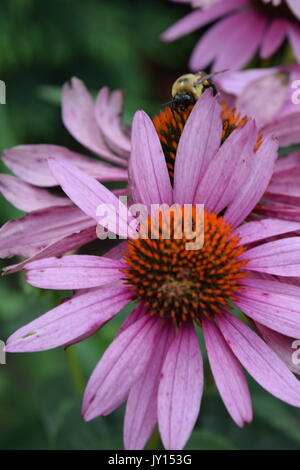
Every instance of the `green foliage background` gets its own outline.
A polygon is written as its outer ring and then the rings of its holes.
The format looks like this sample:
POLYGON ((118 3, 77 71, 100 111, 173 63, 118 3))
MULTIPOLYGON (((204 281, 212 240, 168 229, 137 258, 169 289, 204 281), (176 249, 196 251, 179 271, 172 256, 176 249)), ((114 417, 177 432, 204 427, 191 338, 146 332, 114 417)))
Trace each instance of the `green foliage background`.
MULTIPOLYGON (((83 80, 94 93, 103 85, 113 88, 124 88, 126 96, 125 119, 129 123, 135 109, 142 108, 152 114, 157 113, 169 98, 171 83, 185 68, 189 53, 197 37, 197 33, 168 46, 159 41, 158 34, 187 11, 187 7, 162 0, 0 0, 0 78, 7 84, 7 105, 0 105, 0 146, 2 150, 13 145, 35 143, 52 143, 80 149, 63 127, 60 115, 60 86, 74 74, 83 80)), ((118 316, 93 337, 65 352, 62 348, 53 351, 18 355, 7 355, 7 365, 0 367, 0 449, 122 449, 122 427, 124 407, 109 416, 86 424, 81 419, 80 410, 83 387, 102 353, 111 341, 126 311, 118 316)), ((207 377, 203 402, 197 426, 188 445, 189 449, 297 449, 300 445, 300 412, 270 396, 249 379, 253 395, 255 418, 253 423, 240 430, 231 421, 219 397, 207 367, 207 377)), ((0 280, 0 338, 4 340, 16 329, 54 306, 63 295, 45 292, 26 286, 21 274, 0 280)), ((22 214, 1 198, 0 224, 22 214)), ((1 163, 1 171, 7 171, 1 163)))

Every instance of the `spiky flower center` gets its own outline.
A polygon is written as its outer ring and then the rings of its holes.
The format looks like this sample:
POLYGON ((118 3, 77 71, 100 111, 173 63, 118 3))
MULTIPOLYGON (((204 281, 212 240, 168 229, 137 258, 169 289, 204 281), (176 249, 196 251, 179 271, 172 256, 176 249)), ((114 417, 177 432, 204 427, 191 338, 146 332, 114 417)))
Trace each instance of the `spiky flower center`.
POLYGON ((179 141, 185 124, 193 108, 193 104, 184 110, 177 110, 166 107, 164 111, 161 112, 153 118, 153 122, 159 137, 164 153, 171 181, 173 184, 176 153, 179 141))
POLYGON ((202 248, 193 250, 187 249, 187 245, 194 235, 196 220, 196 213, 193 207, 189 224, 182 226, 182 221, 185 217, 184 212, 186 208, 180 207, 167 222, 162 216, 154 220, 149 217, 147 221, 147 227, 154 225, 154 232, 159 235, 156 239, 144 238, 128 241, 128 253, 124 257, 128 267, 124 270, 126 284, 132 289, 133 300, 143 303, 150 315, 158 315, 163 318, 172 318, 177 326, 189 320, 193 320, 200 325, 204 317, 212 319, 221 312, 221 308, 228 307, 228 302, 234 300, 235 292, 241 288, 239 281, 247 275, 246 271, 242 269, 248 262, 240 259, 240 255, 245 251, 244 247, 239 245, 239 238, 233 235, 233 229, 222 217, 218 217, 215 213, 204 212, 204 232, 202 224, 201 229, 204 235, 204 243, 202 248), (163 235, 166 231, 166 224, 170 234, 170 239, 164 239, 163 235), (181 238, 177 237, 180 232, 181 238))
POLYGON ((285 17, 292 20, 295 20, 295 17, 287 5, 285 1, 286 0, 252 0, 253 3, 255 7, 266 14, 270 16, 277 17, 285 17))
MULTIPOLYGON (((173 184, 175 163, 177 148, 185 124, 193 108, 193 104, 185 110, 175 110, 167 107, 152 119, 159 137, 164 153, 172 185, 173 184)), ((237 113, 235 108, 229 109, 225 103, 221 101, 222 111, 222 121, 223 123, 221 139, 223 143, 230 134, 236 129, 243 126, 247 121, 247 116, 241 117, 240 113, 237 113)))

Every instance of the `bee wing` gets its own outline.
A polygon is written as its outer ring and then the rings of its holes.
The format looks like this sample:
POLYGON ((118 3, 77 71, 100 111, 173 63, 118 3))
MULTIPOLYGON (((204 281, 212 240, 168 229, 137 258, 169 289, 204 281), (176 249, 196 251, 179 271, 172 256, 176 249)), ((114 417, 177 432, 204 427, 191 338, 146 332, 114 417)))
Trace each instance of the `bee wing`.
POLYGON ((229 70, 227 69, 224 70, 216 72, 213 72, 208 74, 204 73, 204 76, 202 71, 198 72, 199 76, 201 74, 203 75, 201 76, 194 82, 194 86, 198 86, 205 81, 208 80, 216 75, 227 72, 229 70))

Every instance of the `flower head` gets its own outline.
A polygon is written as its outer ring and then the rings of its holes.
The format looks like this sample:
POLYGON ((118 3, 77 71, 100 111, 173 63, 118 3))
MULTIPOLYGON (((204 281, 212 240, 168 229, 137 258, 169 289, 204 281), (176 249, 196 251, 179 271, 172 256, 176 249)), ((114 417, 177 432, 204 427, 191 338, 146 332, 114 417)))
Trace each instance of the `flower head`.
POLYGON ((198 8, 172 26, 162 34, 162 40, 167 41, 172 41, 199 28, 214 23, 200 39, 193 52, 189 64, 191 69, 197 71, 203 69, 213 62, 213 70, 232 69, 239 69, 246 65, 258 51, 262 59, 272 56, 281 46, 287 37, 290 42, 295 56, 298 62, 300 61, 300 3, 296 0, 220 0, 207 2, 197 1, 187 2, 198 8))
POLYGON ((132 202, 141 204, 149 210, 155 204, 164 205, 153 229, 158 235, 155 240, 143 237, 146 218, 135 220, 132 213, 109 190, 68 162, 54 159, 49 162, 51 170, 66 193, 82 211, 99 223, 99 204, 107 203, 106 219, 110 222, 118 215, 117 232, 123 237, 128 232, 129 241, 124 241, 105 257, 72 255, 58 259, 53 257, 27 264, 26 269, 28 282, 42 288, 79 290, 75 296, 13 334, 7 341, 7 352, 39 351, 80 341, 94 333, 130 301, 135 300, 136 307, 123 324, 116 338, 106 351, 90 378, 84 395, 83 414, 86 420, 108 414, 127 399, 124 429, 124 440, 126 449, 143 448, 157 422, 166 449, 181 449, 187 441, 198 417, 203 387, 203 366, 196 328, 202 327, 211 368, 222 399, 233 420, 240 426, 252 419, 251 398, 241 365, 270 393, 295 406, 300 406, 300 384, 289 369, 287 348, 280 354, 274 351, 279 342, 288 345, 289 338, 300 334, 299 288, 284 279, 300 275, 300 239, 289 235, 300 228, 300 224, 272 219, 243 223, 265 191, 273 171, 277 145, 271 138, 264 139, 258 149, 254 149, 259 134, 252 119, 237 129, 222 143, 222 122, 220 105, 207 91, 194 107, 179 139, 172 186, 160 141, 152 122, 144 112, 136 112, 132 129, 132 149, 129 166, 131 196, 132 202), (200 250, 188 250, 178 228, 178 217, 185 212, 187 203, 191 216, 189 230, 183 234, 188 238, 195 225, 195 206, 205 203, 204 224, 204 245, 200 250), (175 204, 169 238, 164 238, 166 208, 175 204), (249 327, 232 312, 232 301, 244 314, 244 319, 252 320, 249 327), (269 239, 285 235, 273 242, 269 239))

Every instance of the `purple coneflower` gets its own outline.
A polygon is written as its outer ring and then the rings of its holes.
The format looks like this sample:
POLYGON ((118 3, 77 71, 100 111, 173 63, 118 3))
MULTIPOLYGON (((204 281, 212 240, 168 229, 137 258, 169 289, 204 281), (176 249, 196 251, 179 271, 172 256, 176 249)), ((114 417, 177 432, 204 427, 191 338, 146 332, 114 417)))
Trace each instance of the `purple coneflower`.
POLYGON ((269 1, 265 0, 218 0, 204 1, 198 0, 194 2, 184 2, 196 7, 201 7, 190 13, 167 30, 162 35, 163 41, 172 41, 197 29, 215 22, 201 38, 194 50, 190 59, 190 68, 195 71, 205 68, 213 62, 213 70, 232 69, 239 69, 246 65, 258 51, 261 58, 268 58, 278 50, 287 37, 290 42, 295 56, 300 63, 300 2, 296 0, 269 1))
MULTIPOLYGON (((127 181, 128 177, 127 167, 130 150, 130 135, 121 122, 123 102, 122 92, 118 90, 111 93, 107 87, 102 88, 94 102, 84 84, 76 78, 72 78, 71 82, 64 85, 62 95, 62 118, 65 126, 73 137, 91 152, 105 160, 93 159, 57 145, 25 145, 14 147, 4 152, 3 160, 7 167, 16 175, 0 174, 0 190, 6 199, 19 209, 29 214, 21 218, 7 223, 0 231, 0 258, 18 255, 27 258, 42 258, 46 256, 58 256, 70 250, 74 250, 96 238, 95 222, 75 206, 68 197, 54 193, 50 190, 60 184, 49 170, 48 157, 54 157, 74 164, 91 176, 102 182, 119 181, 127 181), (114 167, 107 162, 119 165, 114 167)), ((116 190, 116 193, 124 193, 124 190, 116 190)), ((14 268, 19 269, 22 265, 14 268)))
POLYGON ((135 300, 136 307, 123 324, 117 336, 104 354, 89 380, 84 396, 83 415, 86 420, 109 414, 127 399, 124 429, 124 442, 127 449, 143 449, 157 422, 165 449, 182 449, 186 443, 198 417, 204 381, 201 353, 196 331, 200 326, 203 330, 210 365, 220 394, 229 413, 239 427, 252 420, 252 405, 242 365, 256 381, 270 393, 292 405, 300 407, 300 384, 290 370, 291 362, 288 357, 289 342, 300 335, 299 288, 283 280, 300 275, 300 240, 287 235, 300 228, 298 223, 269 219, 244 223, 248 215, 264 193, 271 178, 278 145, 272 138, 260 139, 253 120, 223 136, 220 104, 207 91, 194 107, 179 140, 172 184, 159 138, 151 120, 141 110, 135 114, 132 131, 132 150, 129 165, 132 202, 144 204, 149 210, 153 204, 178 204, 183 212, 186 204, 205 204, 205 222, 204 245, 200 250, 186 251, 185 238, 149 239, 137 237, 133 217, 107 188, 66 161, 51 159, 50 168, 65 192, 81 210, 98 222, 97 211, 99 205, 109 204, 108 217, 119 216, 119 235, 129 234, 129 241, 123 241, 111 257, 73 255, 36 261, 26 266, 28 282, 42 288, 79 290, 74 297, 14 333, 7 341, 7 352, 38 351, 72 344, 93 334, 129 302, 135 300), (232 312, 232 302, 244 313, 243 322, 232 312), (270 243, 269 238, 280 235, 286 236, 270 243), (280 342, 281 352, 274 352, 280 342), (251 319, 250 327, 244 322, 251 319))
POLYGON ((299 88, 300 66, 282 66, 273 68, 261 69, 254 69, 242 71, 228 72, 216 76, 214 80, 221 95, 221 100, 226 102, 227 106, 236 108, 237 112, 243 115, 254 118, 263 135, 272 135, 278 139, 280 147, 284 147, 300 143, 300 117, 299 88))

